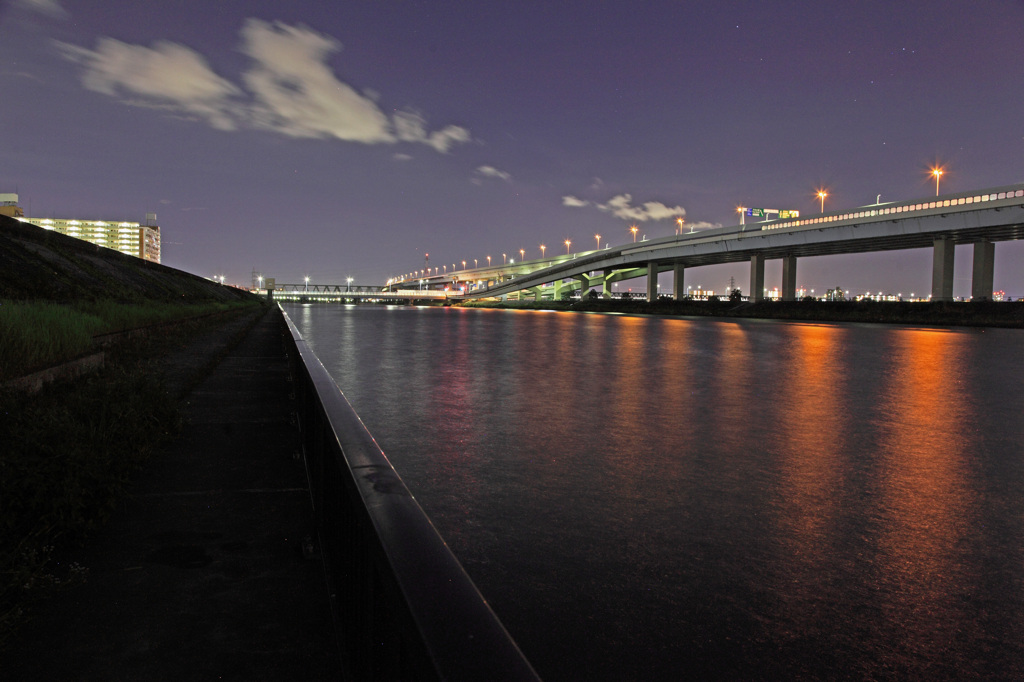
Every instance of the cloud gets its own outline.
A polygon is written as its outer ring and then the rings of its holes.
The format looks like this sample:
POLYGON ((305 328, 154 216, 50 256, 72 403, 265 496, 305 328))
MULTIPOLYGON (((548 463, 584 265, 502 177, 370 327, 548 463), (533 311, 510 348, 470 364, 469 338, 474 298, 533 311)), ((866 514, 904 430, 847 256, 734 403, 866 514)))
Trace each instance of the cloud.
POLYGON ((474 174, 481 177, 499 179, 507 182, 511 181, 511 174, 488 165, 482 165, 475 169, 474 174))
POLYGON ((68 19, 70 15, 57 0, 16 0, 14 6, 41 14, 56 19, 68 19))
POLYGON ((127 44, 111 38, 100 38, 94 51, 63 43, 57 44, 66 57, 83 65, 82 83, 87 89, 113 96, 124 95, 141 96, 144 103, 204 118, 214 129, 231 130, 236 127, 232 111, 235 105, 232 98, 242 93, 230 82, 216 75, 199 54, 184 46, 164 41, 155 43, 153 48, 127 44))
POLYGON ((687 213, 682 206, 669 207, 661 202, 652 201, 646 202, 639 206, 632 206, 632 196, 627 193, 614 196, 605 204, 594 204, 599 210, 612 213, 616 217, 626 220, 645 222, 651 220, 655 221, 683 216, 687 213))
MULTIPOLYGON (((87 89, 113 96, 128 104, 160 109, 204 120, 212 127, 223 130, 246 128, 269 130, 295 138, 333 139, 366 144, 422 143, 444 154, 454 146, 473 140, 468 129, 453 124, 431 131, 422 115, 409 109, 399 110, 389 118, 378 104, 381 95, 371 90, 359 91, 336 77, 326 60, 343 47, 337 40, 308 28, 250 18, 242 26, 240 51, 252 60, 251 66, 241 74, 242 87, 216 74, 201 55, 184 45, 160 40, 151 47, 129 44, 110 38, 99 38, 95 51, 63 43, 57 44, 65 56, 83 66, 82 83, 87 89)), ((47 0, 23 0, 45 4, 47 0)))
POLYGON ((422 115, 417 112, 409 110, 397 111, 393 116, 394 127, 397 138, 402 141, 427 144, 442 153, 446 153, 453 144, 469 142, 471 138, 468 130, 458 126, 450 125, 441 130, 431 133, 427 132, 426 121, 422 115))
POLYGON ((413 156, 403 153, 395 153, 392 158, 398 161, 409 161, 413 159, 413 156))
POLYGON ((589 206, 593 206, 599 210, 608 213, 625 220, 643 222, 678 218, 686 215, 685 209, 681 206, 670 207, 661 202, 649 201, 637 206, 632 205, 632 195, 624 193, 613 197, 603 204, 581 199, 573 195, 566 195, 562 197, 562 205, 566 207, 580 208, 589 206))
POLYGON ((289 26, 279 22, 272 24, 256 19, 248 19, 242 29, 242 52, 254 60, 255 66, 243 74, 243 81, 256 99, 251 109, 256 127, 268 128, 292 137, 311 138, 333 137, 342 140, 369 144, 394 141, 388 119, 372 98, 361 95, 350 86, 338 80, 324 61, 330 54, 341 49, 340 42, 304 27, 289 26))

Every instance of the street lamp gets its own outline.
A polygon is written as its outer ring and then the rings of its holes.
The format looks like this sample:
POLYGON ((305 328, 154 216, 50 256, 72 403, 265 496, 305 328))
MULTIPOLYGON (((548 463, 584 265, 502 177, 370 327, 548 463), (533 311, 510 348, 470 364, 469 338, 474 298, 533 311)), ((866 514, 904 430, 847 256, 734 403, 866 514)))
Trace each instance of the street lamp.
POLYGON ((491 256, 487 255, 489 256, 486 256, 488 263, 488 267, 490 267, 491 263, 491 256))
POLYGON ((519 251, 521 255, 521 263, 525 258, 525 249, 520 249, 519 251))
POLYGON ((684 218, 680 217, 678 218, 677 219, 677 223, 678 227, 677 234, 682 234, 684 222, 684 218))
POLYGON ((944 170, 940 167, 935 167, 931 169, 931 175, 933 175, 935 179, 936 185, 936 196, 940 195, 939 194, 939 187, 940 179, 944 172, 944 170))
POLYGON ((467 263, 464 259, 462 262, 463 269, 465 270, 466 268, 467 263))
POLYGON ((817 197, 819 198, 821 207, 821 211, 823 214, 823 205, 824 199, 828 196, 827 192, 820 188, 817 193, 817 197))
POLYGON ((571 241, 568 239, 566 239, 565 242, 564 242, 567 248, 567 255, 570 253, 570 249, 571 241))
POLYGON ((350 292, 351 290, 351 284, 353 280, 353 278, 351 277, 347 277, 347 291, 350 292))
POLYGON ((597 250, 600 250, 600 243, 601 235, 596 233, 595 237, 597 244, 597 250))
POLYGON ((474 265, 475 269, 478 268, 478 259, 474 259, 474 265))
POLYGON ((305 276, 304 280, 305 280, 304 292, 308 291, 309 276, 305 276))
POLYGON ((507 264, 507 254, 505 253, 503 253, 503 264, 507 264))
POLYGON ((542 260, 545 256, 545 253, 546 247, 543 243, 542 245, 541 243, 540 248, 542 252, 542 260))
POLYGON ((633 235, 633 239, 634 243, 636 242, 636 238, 638 230, 638 227, 635 225, 633 225, 629 228, 633 235))

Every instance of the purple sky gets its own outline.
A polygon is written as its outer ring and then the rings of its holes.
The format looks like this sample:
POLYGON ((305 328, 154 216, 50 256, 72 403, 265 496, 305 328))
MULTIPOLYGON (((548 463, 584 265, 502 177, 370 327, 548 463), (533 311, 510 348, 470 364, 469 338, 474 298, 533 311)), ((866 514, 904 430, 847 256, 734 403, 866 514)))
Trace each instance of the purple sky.
MULTIPOLYGON (((527 253, 593 247, 595 232, 614 245, 629 241, 631 223, 650 237, 673 234, 678 211, 693 225, 735 225, 737 205, 817 211, 816 188, 827 188, 826 211, 935 194, 927 169, 937 161, 946 168, 942 191, 965 191, 1024 181, 1024 2, 588 2, 269 2, 251 1, 79 2, 75 0, 0 0, 0 192, 17 192, 31 216, 134 219, 156 211, 163 232, 164 264, 246 285, 253 267, 280 281, 377 283, 422 266, 425 250, 433 265, 527 253)), ((837 284, 851 290, 928 291, 931 253, 916 251, 801 260, 797 285, 822 291, 837 284)), ((997 244, 995 284, 1016 298, 1024 293, 1024 244, 997 244)), ((748 266, 731 265, 691 270, 686 283, 723 290, 732 275, 746 291, 748 266)), ((970 253, 958 248, 955 295, 969 294, 970 253)), ((765 285, 778 286, 780 266, 769 261, 765 285)))

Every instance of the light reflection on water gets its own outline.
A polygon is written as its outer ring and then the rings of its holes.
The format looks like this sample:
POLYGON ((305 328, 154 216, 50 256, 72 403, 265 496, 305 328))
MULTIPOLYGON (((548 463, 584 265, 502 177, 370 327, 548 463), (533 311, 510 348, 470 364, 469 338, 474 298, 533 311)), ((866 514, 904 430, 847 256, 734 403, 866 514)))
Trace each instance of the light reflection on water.
POLYGON ((1024 392, 1015 378, 1024 360, 1024 333, 677 319, 481 310, 318 306, 286 308, 517 641, 546 680, 802 677, 1019 678, 1024 676, 1024 469, 1018 413, 1024 392))

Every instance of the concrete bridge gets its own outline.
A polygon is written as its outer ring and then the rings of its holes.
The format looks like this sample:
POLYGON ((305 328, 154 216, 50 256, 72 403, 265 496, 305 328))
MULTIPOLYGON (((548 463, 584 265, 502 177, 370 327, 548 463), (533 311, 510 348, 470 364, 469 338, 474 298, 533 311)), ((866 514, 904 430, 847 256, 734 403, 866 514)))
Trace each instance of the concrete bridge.
POLYGON ((730 262, 749 262, 751 301, 764 298, 764 262, 771 259, 782 259, 782 299, 795 301, 797 259, 815 256, 921 248, 933 248, 932 301, 952 300, 954 246, 967 243, 973 246, 972 299, 992 299, 995 242, 1024 239, 1024 183, 903 202, 883 203, 806 218, 780 220, 712 229, 551 258, 393 281, 389 286, 407 286, 412 282, 434 289, 450 289, 450 297, 462 299, 532 295, 539 298, 549 292, 557 299, 570 290, 585 293, 594 287, 609 295, 612 282, 647 276, 647 299, 657 298, 657 272, 673 272, 673 296, 678 299, 685 295, 684 281, 686 268, 730 262))

